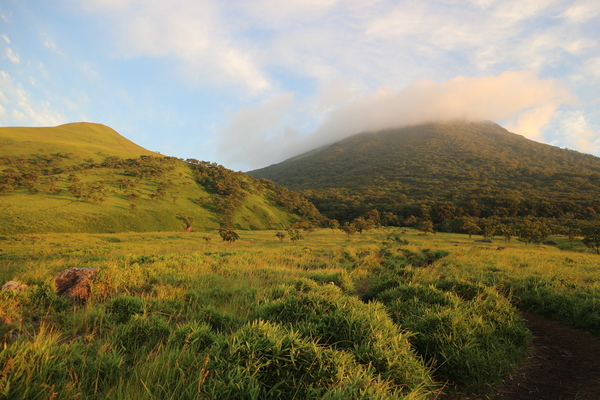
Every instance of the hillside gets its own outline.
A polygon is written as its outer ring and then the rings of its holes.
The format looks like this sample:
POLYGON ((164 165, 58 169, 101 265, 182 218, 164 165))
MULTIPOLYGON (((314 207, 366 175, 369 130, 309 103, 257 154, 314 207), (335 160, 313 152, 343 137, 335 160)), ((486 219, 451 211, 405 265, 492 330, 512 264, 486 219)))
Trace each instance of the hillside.
POLYGON ((49 154, 63 152, 67 149, 82 158, 114 156, 125 157, 135 157, 143 155, 161 156, 157 153, 149 151, 125 138, 112 129, 104 125, 92 123, 72 123, 53 127, 30 128, 26 127, 0 127, 0 155, 5 156, 18 156, 36 153, 49 154))
POLYGON ((432 205, 445 204, 458 209, 453 212, 479 216, 504 216, 531 215, 557 217, 570 212, 583 219, 600 212, 600 158, 535 142, 508 131, 493 122, 455 122, 428 124, 378 132, 363 133, 265 168, 249 172, 251 176, 268 179, 295 190, 303 190, 328 217, 343 220, 360 215, 371 208, 403 214, 410 213, 406 205, 418 203, 432 205))
POLYGON ((77 123, 47 128, 0 128, 0 233, 164 231, 180 231, 191 225, 196 230, 218 229, 222 225, 230 225, 239 229, 260 229, 284 227, 295 221, 320 217, 314 207, 295 193, 267 182, 262 182, 213 163, 167 157, 147 150, 126 139, 110 128, 99 124, 77 123))

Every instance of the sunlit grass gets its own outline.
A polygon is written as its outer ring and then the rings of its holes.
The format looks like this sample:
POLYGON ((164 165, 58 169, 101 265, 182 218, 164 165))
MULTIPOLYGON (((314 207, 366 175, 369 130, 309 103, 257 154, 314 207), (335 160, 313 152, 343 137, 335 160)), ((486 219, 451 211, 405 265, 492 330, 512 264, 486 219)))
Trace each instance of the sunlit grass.
MULTIPOLYGON (((226 364, 220 353, 231 346, 232 335, 290 335, 289 340, 307 351, 316 345, 326 366, 330 359, 343 364, 349 380, 339 387, 330 380, 330 371, 314 378, 330 389, 305 393, 310 397, 363 393, 366 398, 428 398, 449 379, 457 390, 485 391, 514 365, 528 340, 514 306, 535 312, 600 334, 600 276, 598 256, 576 246, 572 252, 562 237, 553 238, 560 246, 527 246, 519 241, 482 243, 458 234, 425 235, 410 229, 378 229, 348 238, 343 232, 320 228, 296 243, 278 240, 274 231, 240 231, 240 239, 228 245, 215 232, 165 232, 97 234, 6 235, 0 242, 0 284, 12 279, 29 285, 25 290, 0 292, 0 397, 23 398, 37 393, 48 398, 155 398, 191 398, 237 392, 252 396, 277 398, 278 389, 264 380, 252 378, 246 373, 257 366, 226 364), (381 314, 383 305, 360 306, 358 299, 382 302, 396 325, 383 321, 388 336, 393 328, 410 339, 425 369, 412 376, 415 392, 397 391, 394 373, 381 361, 386 358, 382 345, 362 344, 377 364, 384 380, 376 382, 357 349, 354 356, 336 354, 341 350, 323 338, 325 321, 340 330, 339 337, 355 337, 358 326, 348 318, 357 318, 365 324, 367 314, 381 314), (327 319, 306 314, 305 324, 298 320, 296 325, 264 310, 260 319, 274 320, 274 327, 253 325, 258 307, 280 297, 289 302, 331 297, 338 310, 327 319), (81 306, 57 297, 51 277, 69 267, 98 268, 90 300, 81 306), (393 230, 409 243, 388 239, 393 230), (214 376, 219 369, 229 381, 221 381, 214 376), (243 387, 232 386, 238 377, 243 387)), ((274 340, 270 345, 280 349, 281 343, 274 340)), ((260 349, 271 355, 272 347, 260 349)))

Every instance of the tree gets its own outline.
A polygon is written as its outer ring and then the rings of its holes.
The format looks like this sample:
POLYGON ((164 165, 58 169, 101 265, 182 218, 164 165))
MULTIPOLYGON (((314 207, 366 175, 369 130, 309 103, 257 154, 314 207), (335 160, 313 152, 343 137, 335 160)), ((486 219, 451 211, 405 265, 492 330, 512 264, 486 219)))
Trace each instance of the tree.
POLYGON ((363 231, 367 231, 373 227, 373 225, 372 221, 363 217, 359 217, 355 219, 353 223, 360 235, 363 231))
POLYGON ((577 236, 581 233, 579 229, 571 227, 570 227, 568 228, 567 229, 566 234, 568 238, 570 245, 571 249, 573 246, 573 242, 576 237, 577 236))
POLYGON ((498 228, 498 223, 495 219, 491 218, 482 218, 480 221, 480 226, 482 233, 483 237, 486 239, 493 239, 493 238, 497 232, 498 228))
POLYGON ((419 221, 417 225, 417 229, 423 232, 425 235, 430 232, 434 232, 433 227, 434 229, 433 223, 430 219, 426 219, 426 220, 419 221))
POLYGON ((300 232, 300 230, 295 228, 292 226, 290 226, 287 230, 289 236, 291 241, 294 243, 299 240, 300 240, 304 239, 300 232))
POLYGON ((339 221, 335 219, 331 219, 327 222, 327 226, 334 231, 340 227, 339 221))
POLYGON ((282 242, 286 235, 284 235, 286 234, 282 232, 278 232, 274 235, 281 241, 279 242, 282 242))
POLYGON ((477 233, 481 232, 481 229, 477 223, 476 219, 472 217, 468 217, 463 219, 463 223, 461 227, 461 229, 466 230, 468 234, 469 238, 471 238, 473 234, 477 234, 477 233))
POLYGON ((419 220, 414 215, 410 215, 404 222, 404 225, 407 226, 413 227, 417 224, 419 220))
POLYGON ((382 221, 383 225, 387 226, 396 225, 398 222, 398 217, 393 213, 388 211, 383 214, 382 221))
POLYGON ((224 241, 228 242, 230 245, 235 241, 240 238, 238 234, 231 228, 229 227, 225 227, 227 228, 222 228, 219 232, 219 233, 223 240, 224 241))
POLYGON ((547 226, 542 222, 531 218, 526 218, 517 226, 516 232, 520 239, 524 241, 528 245, 532 242, 540 242, 546 238, 549 234, 549 230, 547 226))
POLYGON ((505 240, 505 243, 510 243, 511 240, 515 233, 515 229, 514 224, 511 223, 507 224, 503 224, 499 227, 500 233, 504 236, 505 240))
POLYGON ((591 249, 595 249, 596 253, 600 255, 600 225, 592 225, 585 230, 585 236, 582 240, 585 246, 591 249))
POLYGON ((381 227, 381 217, 379 212, 377 209, 373 209, 367 213, 366 216, 366 220, 371 222, 371 226, 377 228, 381 227))
POLYGON ((346 222, 339 228, 343 231, 343 232, 347 234, 349 240, 351 238, 349 237, 357 232, 357 228, 355 224, 354 223, 346 222))
POLYGON ((131 209, 133 210, 136 208, 137 204, 137 199, 142 196, 139 193, 131 192, 126 194, 129 200, 130 204, 129 204, 131 209))

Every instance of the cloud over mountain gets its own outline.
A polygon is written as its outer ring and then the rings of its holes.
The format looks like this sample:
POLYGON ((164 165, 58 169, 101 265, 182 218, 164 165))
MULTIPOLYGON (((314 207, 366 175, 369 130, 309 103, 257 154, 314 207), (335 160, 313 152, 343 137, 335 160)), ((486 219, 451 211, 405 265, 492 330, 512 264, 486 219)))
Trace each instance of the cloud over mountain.
MULTIPOLYGON (((277 162, 298 154, 357 133, 431 122, 457 119, 506 121, 507 127, 515 132, 534 139, 539 139, 541 129, 547 124, 561 105, 575 102, 574 96, 551 79, 539 79, 533 72, 522 71, 518 72, 505 72, 499 75, 476 78, 458 77, 445 82, 438 83, 428 80, 421 80, 396 91, 388 87, 382 87, 375 91, 349 99, 327 112, 319 125, 310 132, 301 133, 284 124, 297 109, 309 109, 308 104, 294 103, 292 96, 288 94, 264 103, 260 107, 243 109, 233 118, 234 122, 221 131, 221 150, 229 156, 232 162, 236 159, 244 159, 254 166, 277 162), (234 142, 238 144, 234 147, 227 144, 234 142)), ((319 103, 318 99, 308 99, 308 103, 319 103)))

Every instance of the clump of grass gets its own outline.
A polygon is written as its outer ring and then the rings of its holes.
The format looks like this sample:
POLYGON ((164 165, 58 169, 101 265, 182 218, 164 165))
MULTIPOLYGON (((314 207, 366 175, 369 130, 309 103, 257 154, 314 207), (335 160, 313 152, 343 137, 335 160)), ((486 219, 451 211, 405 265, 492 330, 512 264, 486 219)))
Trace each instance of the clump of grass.
POLYGON ((382 304, 374 303, 366 304, 353 297, 345 295, 337 288, 330 286, 318 286, 312 281, 299 280, 294 287, 281 287, 271 292, 271 298, 267 297, 266 301, 251 314, 251 318, 267 320, 287 325, 312 338, 322 344, 335 349, 349 352, 359 364, 372 366, 383 378, 392 382, 406 394, 431 385, 429 371, 415 354, 408 340, 409 334, 401 331, 391 320, 382 304))
POLYGON ((428 283, 407 282, 385 290, 375 297, 385 303, 394 321, 399 325, 416 334, 408 339, 424 358, 434 366, 434 376, 441 381, 446 381, 455 386, 459 391, 468 393, 472 392, 489 393, 498 382, 514 368, 516 364, 523 356, 530 339, 530 335, 523 322, 516 314, 513 306, 493 289, 463 281, 454 280, 428 283))
POLYGON ((367 398, 382 399, 399 397, 393 386, 380 380, 372 368, 357 364, 348 353, 321 346, 313 339, 306 337, 295 330, 286 328, 278 324, 259 320, 246 324, 227 340, 216 344, 210 353, 211 359, 208 365, 210 373, 201 390, 205 398, 254 398, 269 399, 292 398, 314 399, 329 398, 367 398))

